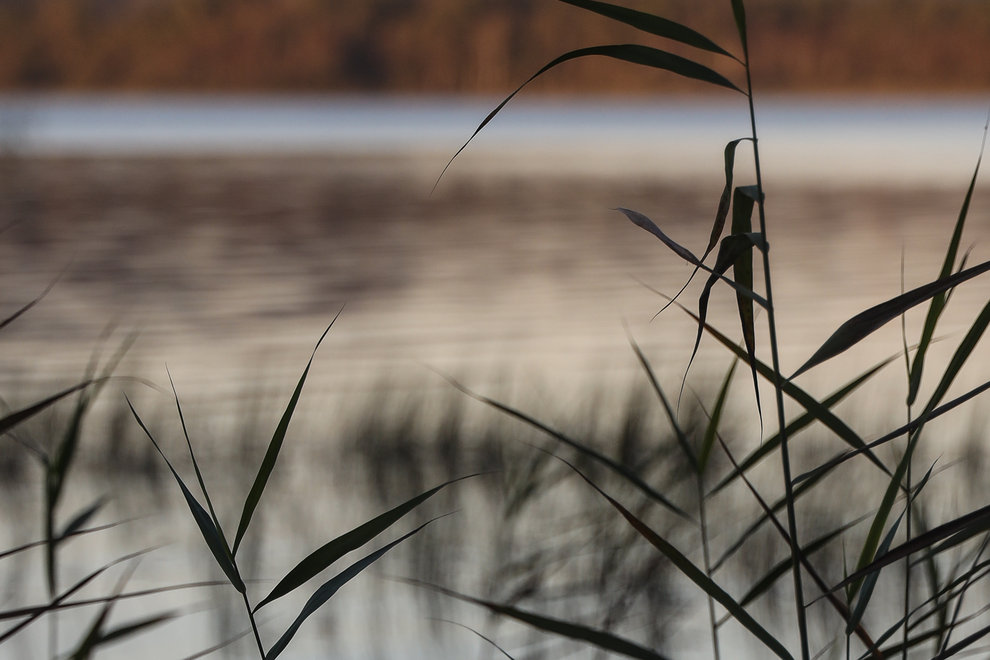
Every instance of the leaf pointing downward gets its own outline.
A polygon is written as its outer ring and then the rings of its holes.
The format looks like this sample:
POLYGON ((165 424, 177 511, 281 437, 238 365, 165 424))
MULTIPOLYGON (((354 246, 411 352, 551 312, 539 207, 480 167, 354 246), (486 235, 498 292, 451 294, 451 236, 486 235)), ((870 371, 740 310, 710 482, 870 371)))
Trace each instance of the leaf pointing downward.
POLYGON ((295 566, 276 586, 271 593, 255 606, 255 611, 274 600, 289 593, 328 567, 346 554, 370 541, 419 505, 450 484, 478 475, 469 475, 458 479, 450 480, 424 492, 344 534, 334 539, 310 554, 295 566))
POLYGON ((809 360, 787 380, 792 380, 801 374, 843 352, 907 310, 963 282, 973 278, 990 270, 990 260, 978 265, 922 286, 873 307, 853 317, 840 326, 809 360))

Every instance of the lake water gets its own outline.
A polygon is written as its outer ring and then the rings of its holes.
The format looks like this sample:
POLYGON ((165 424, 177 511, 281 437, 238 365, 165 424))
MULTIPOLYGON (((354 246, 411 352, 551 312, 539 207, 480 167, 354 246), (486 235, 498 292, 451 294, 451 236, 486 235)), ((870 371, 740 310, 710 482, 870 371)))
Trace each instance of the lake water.
MULTIPOLYGON (((444 165, 495 103, 454 99, 111 97, 4 97, 0 99, 0 227, 0 309, 8 315, 58 280, 42 302, 0 334, 0 381, 4 398, 15 407, 81 376, 96 345, 111 351, 130 330, 139 335, 117 373, 167 388, 166 362, 205 452, 253 465, 264 437, 246 441, 239 428, 268 434, 325 325, 345 307, 314 363, 295 428, 304 440, 289 470, 294 483, 320 484, 302 494, 306 513, 288 503, 301 494, 286 481, 280 494, 293 516, 274 516, 270 526, 286 525, 313 547, 328 535, 306 521, 319 510, 338 532, 361 519, 368 502, 339 507, 314 503, 342 498, 333 463, 356 423, 379 405, 382 418, 458 397, 436 371, 455 376, 472 388, 564 423, 597 395, 604 425, 641 371, 629 347, 628 334, 642 345, 671 391, 678 388, 695 335, 690 320, 672 308, 653 321, 661 302, 651 288, 673 294, 692 272, 661 244, 610 208, 629 207, 649 215, 670 235, 699 253, 704 248, 722 184, 722 146, 748 131, 744 105, 706 99, 617 101, 562 99, 513 102, 463 153, 433 191, 444 165)), ((794 370, 842 321, 869 306, 934 278, 975 164, 986 119, 986 99, 769 98, 758 105, 784 370, 794 370)), ((828 392, 864 366, 901 350, 900 328, 896 322, 834 362, 801 378, 812 392, 828 392)), ((120 381, 102 400, 100 413, 113 420, 124 389, 150 415, 176 455, 181 452, 168 395, 135 381, 120 381)), ((956 291, 932 360, 945 360, 990 294, 986 280, 975 280, 956 291)), ((990 191, 984 175, 977 188, 964 241, 971 264, 989 259, 990 191)), ((154 539, 173 540, 163 529, 192 533, 162 570, 182 572, 184 553, 202 558, 204 551, 183 511, 172 509, 154 539)), ((700 388, 729 367, 726 353, 706 341, 692 369, 700 388)), ((711 321, 736 337, 732 295, 719 289, 713 297, 711 321)), ((904 376, 896 368, 868 394, 868 401, 901 401, 904 376)), ((369 480, 387 502, 397 502, 413 492, 369 480)), ((740 147, 737 183, 749 183, 749 150, 740 147)), ((986 374, 976 367, 963 373, 956 390, 981 382, 986 374)), ((880 433, 897 407, 862 427, 865 435, 880 433)), ((356 642, 337 657, 374 658, 356 642)), ((909 336, 917 336, 924 314, 908 317, 909 336)), ((356 599, 356 609, 371 617, 376 601, 356 599)), ((271 557, 297 556, 299 549, 274 548, 271 557)), ((209 631, 189 642, 189 654, 211 637, 209 631)), ((155 492, 175 504, 173 483, 155 492)), ((99 492, 103 481, 80 486, 80 493, 99 492)), ((759 429, 748 419, 749 440, 758 441, 759 429)), ((693 307, 700 282, 683 299, 693 307)), ((984 347, 970 366, 987 364, 984 347)), ((107 421, 94 423, 94 434, 106 433, 107 421)), ((27 525, 17 542, 37 536, 27 525)), ((213 477, 237 479, 216 466, 213 477)))

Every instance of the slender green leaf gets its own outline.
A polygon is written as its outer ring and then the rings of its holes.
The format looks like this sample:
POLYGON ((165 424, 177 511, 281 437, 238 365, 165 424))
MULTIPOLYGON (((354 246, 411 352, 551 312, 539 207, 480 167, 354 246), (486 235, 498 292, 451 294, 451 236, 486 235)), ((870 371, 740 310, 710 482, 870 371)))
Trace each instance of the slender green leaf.
POLYGON ((704 433, 702 446, 699 455, 699 472, 704 473, 713 446, 715 442, 719 425, 731 383, 738 361, 734 359, 722 383, 704 433))
POLYGON ((699 470, 698 459, 685 432, 681 427, 677 419, 676 413, 667 398, 654 372, 650 363, 635 340, 629 335, 629 341, 635 353, 663 407, 669 422, 674 432, 679 445, 690 465, 697 471, 699 470))
POLYGON ((779 641, 761 625, 725 591, 671 544, 661 537, 647 525, 624 507, 575 467, 567 463, 580 477, 609 502, 640 535, 671 561, 684 576, 693 582, 708 595, 719 603, 742 625, 761 641, 767 649, 780 658, 788 658, 792 657, 779 641))
POLYGON ((6 433, 21 423, 41 412, 60 400, 92 385, 95 381, 85 381, 63 390, 55 394, 24 408, 8 414, 0 419, 0 434, 6 433))
POLYGON ((636 44, 618 44, 588 47, 571 51, 556 58, 540 69, 495 107, 486 117, 468 139, 457 151, 444 168, 437 180, 437 184, 452 163, 470 143, 518 93, 531 82, 549 70, 565 62, 583 57, 600 56, 663 70, 742 93, 738 87, 722 75, 709 68, 687 59, 662 50, 636 44))
POLYGON ((321 586, 307 602, 300 613, 287 630, 265 655, 266 660, 272 660, 282 653, 305 620, 323 605, 345 584, 355 577, 394 547, 418 532, 438 518, 434 518, 401 537, 355 563, 321 586))
MULTIPOLYGON (((754 601, 769 590, 778 580, 791 572, 793 565, 793 557, 789 555, 784 559, 774 566, 747 591, 739 601, 740 605, 744 607, 754 601)), ((838 528, 827 533, 804 545, 800 552, 803 557, 809 557, 823 548, 834 539, 839 537, 861 520, 857 520, 845 524, 838 528)))
POLYGON ((595 0, 560 0, 566 3, 601 15, 626 24, 645 32, 682 43, 691 46, 726 56, 738 60, 735 56, 725 50, 703 35, 679 23, 651 14, 595 0))
POLYGON ((842 588, 871 573, 912 554, 928 549, 943 551, 990 529, 990 506, 986 506, 948 522, 912 539, 877 557, 871 562, 855 572, 832 589, 842 588), (940 542, 948 542, 940 547, 935 545, 940 542))
MULTIPOLYGON (((861 438, 837 416, 813 397, 790 381, 783 381, 781 385, 783 392, 803 407, 819 421, 840 438, 855 449, 862 449, 867 456, 880 470, 889 475, 890 471, 886 467, 866 446, 861 438)), ((704 329, 720 343, 742 359, 748 359, 745 351, 712 326, 705 322, 704 329)), ((775 378, 773 369, 757 359, 756 364, 758 373, 769 382, 773 383, 775 378)), ((697 322, 699 317, 678 302, 677 307, 697 322)), ((670 299, 662 293, 656 292, 663 297, 670 299)))
POLYGON ((287 594, 324 570, 346 554, 362 546, 383 532, 422 503, 447 486, 457 482, 478 475, 470 475, 448 481, 424 492, 323 545, 298 563, 254 609, 256 611, 268 603, 287 594))
MULTIPOLYGON (((739 294, 737 289, 737 307, 753 383, 755 397, 762 428, 762 410, 756 365, 755 319, 752 299, 739 294)), ((736 188, 734 193, 732 231, 732 235, 749 235, 752 231, 752 216, 753 206, 759 195, 759 190, 754 186, 736 188)), ((739 285, 749 290, 753 290, 753 259, 752 250, 742 250, 733 263, 733 279, 739 285)))
POLYGON ((472 597, 438 586, 412 580, 404 580, 409 583, 427 588, 455 599, 481 606, 496 614, 511 618, 543 631, 567 638, 589 643, 601 649, 641 660, 665 660, 663 655, 608 632, 522 610, 512 606, 472 597))
MULTIPOLYGON (((940 293, 932 298, 916 353, 910 369, 907 405, 912 405, 916 399, 920 385, 927 350, 932 340, 937 322, 947 302, 947 294, 940 293)), ((947 278, 952 272, 974 190, 980 169, 987 138, 987 130, 985 126, 983 139, 977 163, 956 222, 938 279, 947 278)))
MULTIPOLYGON (((850 634, 860 622, 871 599, 880 574, 879 569, 866 575, 861 586, 858 590, 859 594, 850 619, 847 623, 846 634, 850 634)), ((906 514, 910 515, 913 500, 921 491, 929 480, 935 463, 929 469, 919 484, 909 496, 904 510, 893 523, 876 550, 876 554, 883 555, 888 552, 902 520, 906 514)), ((851 591, 856 591, 855 585, 851 591)))
POLYGON ((210 517, 222 543, 225 554, 234 557, 211 499, 197 459, 195 455, 175 385, 166 365, 166 371, 168 376, 184 437, 197 480, 207 505, 210 517))
POLYGON ((60 273, 56 278, 54 278, 38 296, 27 303, 10 315, 0 321, 0 330, 2 330, 36 305, 52 290, 61 277, 60 273))
MULTIPOLYGON (((59 608, 65 600, 83 588, 111 567, 147 553, 149 550, 142 550, 121 557, 91 572, 78 581, 71 587, 52 598, 51 602, 43 606, 33 608, 30 614, 21 622, 0 634, 0 644, 11 638, 32 623, 38 620, 47 613, 59 608)), ((106 602, 108 597, 95 602, 106 602)))
POLYGON ((166 612, 152 615, 111 628, 105 631, 97 641, 97 646, 101 646, 121 640, 130 637, 167 622, 179 616, 178 612, 166 612))
MULTIPOLYGON (((748 137, 733 140, 727 143, 724 149, 724 164, 725 184, 719 202, 708 245, 702 260, 710 254, 718 244, 721 238, 728 215, 733 192, 734 166, 735 153, 738 143, 753 139, 748 137)), ((731 233, 743 233, 734 229, 731 233)))
POLYGON ((96 502, 77 513, 66 525, 63 530, 56 535, 54 541, 60 542, 69 538, 78 533, 103 506, 107 501, 105 497, 101 497, 96 502))
MULTIPOLYGON (((761 235, 756 233, 736 234, 725 237, 721 242, 715 266, 698 299, 698 327, 694 345, 688 363, 682 383, 682 390, 687 378, 688 372, 699 349, 706 322, 711 291, 721 276, 746 253, 751 253, 753 246, 764 248, 761 235)), ((737 293, 738 298, 751 296, 752 288, 735 281, 733 285, 737 293), (747 292, 747 296, 740 295, 743 291, 747 292)), ((747 360, 755 367, 755 353, 751 354, 747 349, 747 360)), ((752 309, 750 304, 750 316, 752 316, 752 309)))
MULTIPOLYGON (((895 359, 891 357, 874 366, 827 397, 820 402, 823 408, 830 409, 845 398, 895 359)), ((781 435, 779 433, 764 442, 739 463, 743 471, 748 470, 774 451, 779 447, 781 435)), ((816 420, 815 416, 807 411, 797 417, 785 427, 785 437, 791 438, 816 420)), ((710 491, 710 495, 717 493, 732 483, 740 476, 740 472, 734 470, 725 477, 710 491)))
MULTIPOLYGON (((766 300, 747 287, 743 287, 732 280, 724 276, 724 272, 729 268, 731 261, 721 269, 708 267, 689 250, 671 239, 651 220, 641 213, 624 208, 616 208, 636 225, 652 233, 673 251, 684 260, 709 273, 712 279, 721 280, 735 289, 737 293, 755 301, 763 307, 767 308, 766 300)), ((737 238, 727 237, 723 241, 723 248, 719 248, 722 255, 722 249, 730 250, 737 249, 746 242, 737 238)), ((674 302, 675 297, 669 301, 674 302)))
POLYGON ((475 635, 500 652, 504 656, 510 660, 515 660, 513 657, 493 640, 471 627, 457 622, 445 619, 436 619, 439 621, 461 627, 471 632, 475 635))
POLYGON ((859 314, 842 324, 806 363, 791 376, 790 381, 815 366, 832 358, 848 349, 891 320, 896 318, 909 309, 964 282, 990 270, 990 260, 952 275, 927 284, 875 306, 859 314))
POLYGON ((113 593, 107 600, 91 624, 86 634, 70 657, 74 660, 85 660, 91 657, 94 650, 98 645, 103 633, 103 628, 110 613, 120 596, 127 582, 133 574, 135 565, 131 565, 118 581, 113 593))
POLYGON ((337 313, 318 340, 311 356, 299 380, 269 444, 268 448, 252 487, 245 501, 235 538, 231 554, 235 556, 255 510, 265 489, 276 462, 290 422, 317 350, 341 313, 341 308, 337 313))
POLYGON ((990 380, 922 416, 890 432, 866 445, 861 449, 851 450, 837 456, 811 471, 795 477, 794 482, 799 483, 820 473, 828 471, 848 460, 902 436, 913 432, 924 426, 928 422, 945 414, 962 404, 990 389, 990 380))
POLYGON ((125 396, 126 401, 132 413, 139 425, 162 457, 179 486, 190 510, 210 550, 232 586, 240 593, 246 593, 246 588, 241 578, 231 555, 227 552, 226 545, 209 515, 188 489, 134 408, 129 399, 125 396))
POLYGON ((748 66, 748 42, 746 18, 744 4, 743 0, 731 0, 734 17, 740 39, 743 49, 746 66, 748 66))

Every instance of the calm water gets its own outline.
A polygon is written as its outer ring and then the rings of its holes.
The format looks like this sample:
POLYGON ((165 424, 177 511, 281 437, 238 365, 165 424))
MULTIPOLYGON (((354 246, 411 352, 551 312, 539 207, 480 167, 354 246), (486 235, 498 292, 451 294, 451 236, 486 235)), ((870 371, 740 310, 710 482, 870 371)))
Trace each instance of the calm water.
MULTIPOLYGON (((309 447, 336 446, 339 431, 383 392, 451 396, 435 369, 518 405, 565 409, 595 392, 622 391, 641 374, 629 348, 626 329, 643 346, 672 390, 678 385, 695 335, 691 323, 674 309, 651 321, 661 302, 645 285, 673 294, 691 273, 662 246, 610 208, 638 209, 697 252, 703 250, 721 186, 723 145, 746 132, 744 108, 709 101, 641 102, 545 101, 513 104, 456 163, 431 195, 436 176, 492 104, 452 100, 9 97, 0 99, 0 140, 5 150, 0 178, 0 309, 9 314, 59 279, 42 302, 0 335, 0 380, 5 398, 14 406, 79 376, 109 325, 115 329, 108 352, 132 329, 140 333, 118 373, 167 387, 166 362, 203 443, 217 447, 248 442, 235 432, 248 410, 267 433, 325 325, 343 305, 342 315, 317 356, 302 405, 309 447)), ((977 157, 986 112, 984 100, 769 99, 759 107, 767 168, 768 206, 785 370, 796 368, 845 318, 935 276, 977 157)), ((814 392, 832 389, 863 365, 901 350, 900 328, 893 324, 828 367, 802 378, 814 392)), ((936 357, 948 355, 990 293, 987 282, 978 280, 956 291, 936 357)), ((984 176, 976 192, 965 241, 972 264, 989 259, 990 195, 984 176)), ((122 388, 145 410, 167 410, 169 397, 135 381, 112 386, 104 411, 116 410, 122 388)), ((717 347, 705 345, 694 366, 698 379, 723 372, 729 362, 717 347)), ((722 290, 713 297, 712 322, 736 335, 731 296, 722 290)), ((322 482, 317 494, 335 498, 332 480, 304 461, 290 472, 301 483, 322 482)), ((174 540, 171 529, 192 531, 182 511, 170 511, 153 539, 174 540)), ((362 518, 357 505, 326 510, 338 531, 362 518)), ((898 371, 870 396, 886 400, 903 379, 898 371)), ((188 538, 178 556, 203 556, 198 538, 188 538)), ((155 419, 164 434, 176 432, 167 411, 155 419)), ((357 642, 338 657, 370 658, 357 642)), ((746 154, 741 148, 737 182, 747 182, 746 154)), ((960 387, 980 381, 976 368, 962 376, 960 387)), ((908 318, 909 336, 917 336, 921 314, 908 318)), ((358 612, 373 611, 375 601, 357 600, 358 612)), ((99 493, 100 481, 79 488, 99 493)), ((684 298, 692 305, 700 282, 684 298)))

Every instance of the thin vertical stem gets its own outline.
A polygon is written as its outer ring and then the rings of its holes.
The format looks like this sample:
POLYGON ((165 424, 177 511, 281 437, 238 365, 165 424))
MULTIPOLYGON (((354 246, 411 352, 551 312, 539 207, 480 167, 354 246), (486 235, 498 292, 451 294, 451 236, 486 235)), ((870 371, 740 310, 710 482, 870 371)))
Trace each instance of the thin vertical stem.
MULTIPOLYGON (((710 578, 712 577, 710 551, 706 518, 705 498, 703 476, 699 469, 696 480, 698 492, 699 517, 705 574, 710 578)), ((712 637, 713 654, 714 660, 721 660, 715 602, 709 593, 708 600, 710 625, 712 637)))
POLYGON ((261 659, 264 660, 266 655, 254 615, 246 592, 241 592, 243 601, 249 618, 254 636, 261 659))
POLYGON ((786 502, 798 626, 803 660, 808 660, 810 656, 801 571, 800 550, 795 510, 782 387, 783 378, 780 369, 773 294, 769 255, 769 240, 767 235, 764 191, 763 187, 749 57, 747 48, 745 63, 748 102, 751 124, 755 171, 757 182, 760 232, 764 242, 762 251, 769 335, 773 372, 786 502))

